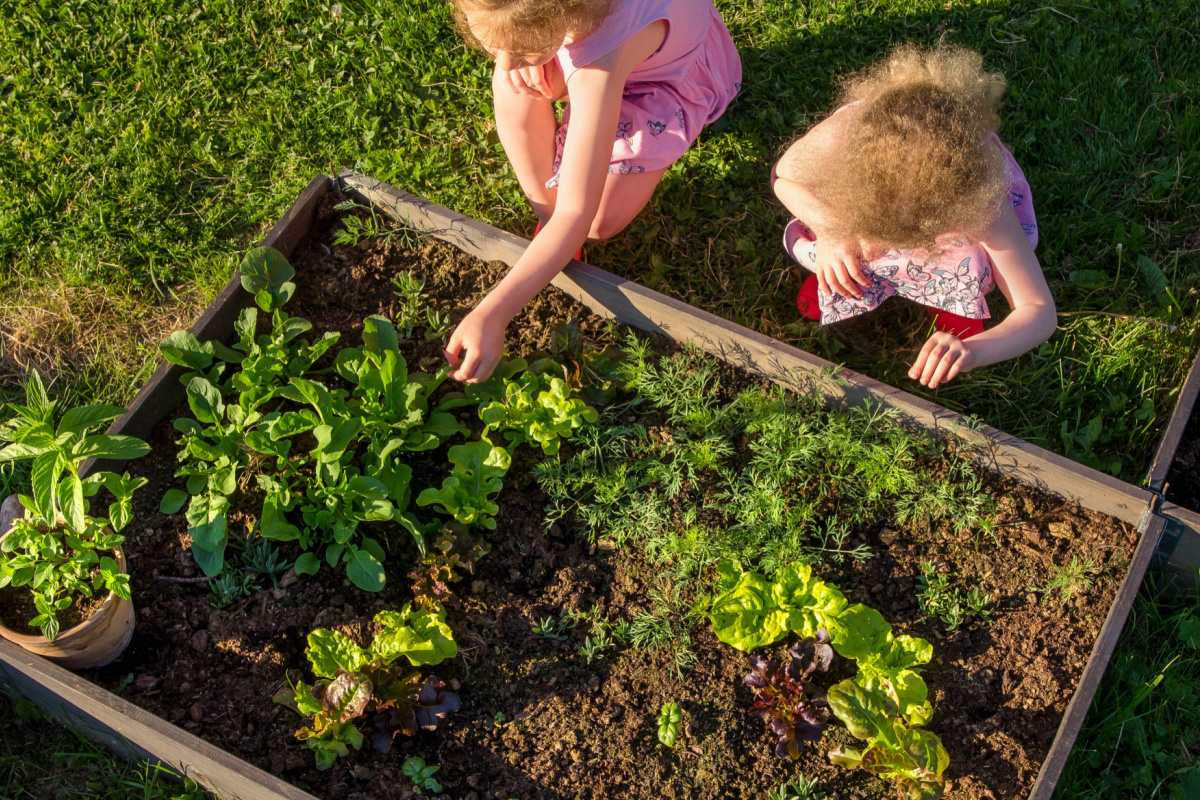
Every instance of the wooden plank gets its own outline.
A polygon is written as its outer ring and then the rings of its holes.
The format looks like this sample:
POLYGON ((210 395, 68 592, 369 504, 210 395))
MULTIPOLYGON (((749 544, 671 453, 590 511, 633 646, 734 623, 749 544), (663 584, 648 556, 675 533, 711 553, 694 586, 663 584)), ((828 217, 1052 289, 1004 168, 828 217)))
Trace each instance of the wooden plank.
POLYGON ((1147 477, 1147 484, 1150 490, 1160 494, 1165 491, 1168 474, 1172 466, 1179 446, 1200 394, 1200 353, 1198 353, 1178 396, 1174 410, 1147 477))
POLYGON ((1058 731, 1029 796, 1029 800, 1051 800, 1056 785, 1085 720, 1100 683, 1132 608, 1165 526, 1165 521, 1159 516, 1150 517, 1106 618, 1078 684, 1060 724, 1058 731))
MULTIPOLYGON (((665 334, 677 342, 693 341, 727 362, 792 388, 815 387, 835 402, 859 404, 872 401, 895 408, 928 429, 954 432, 977 444, 976 459, 989 469, 1135 525, 1139 523, 1153 494, 992 428, 973 426, 965 417, 916 396, 828 362, 813 355, 574 259, 554 281, 555 286, 588 306, 594 312, 646 331, 665 334)), ((485 260, 514 264, 528 244, 526 240, 375 180, 344 171, 339 177, 345 191, 361 200, 373 203, 386 213, 485 260)))
POLYGON ((160 763, 178 774, 192 778, 221 797, 239 800, 317 800, 313 796, 297 788, 79 677, 4 640, 0 640, 0 682, 8 689, 35 702, 44 712, 67 723, 94 741, 127 758, 137 757, 160 763))

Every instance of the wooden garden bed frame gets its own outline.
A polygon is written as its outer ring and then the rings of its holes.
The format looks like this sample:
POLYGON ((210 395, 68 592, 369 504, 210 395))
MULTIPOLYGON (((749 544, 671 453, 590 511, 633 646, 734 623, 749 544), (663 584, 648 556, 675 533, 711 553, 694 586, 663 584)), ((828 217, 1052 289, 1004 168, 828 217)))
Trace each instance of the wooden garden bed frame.
MULTIPOLYGON (((1189 538, 1164 532, 1192 519, 1200 532, 1200 516, 1168 505, 1169 519, 1158 513, 1162 495, 1115 479, 992 428, 973 426, 963 416, 797 349, 582 262, 572 261, 553 284, 599 315, 682 342, 692 341, 725 361, 788 387, 815 386, 834 404, 880 403, 898 409, 912 422, 931 431, 952 431, 978 443, 977 458, 985 468, 1135 525, 1142 535, 1030 795, 1030 800, 1050 800, 1148 568, 1154 562, 1183 573, 1193 553, 1200 564, 1200 547, 1193 548, 1189 538)), ((39 707, 124 757, 141 757, 192 778, 223 798, 243 800, 317 800, 309 794, 71 673, 0 639, 0 686, 35 702, 39 707)), ((318 202, 336 186, 353 198, 486 261, 514 264, 529 244, 526 240, 369 178, 344 171, 336 178, 317 175, 262 242, 289 256, 311 226, 318 202)), ((109 432, 148 438, 155 425, 174 411, 184 398, 178 367, 162 363, 109 432)), ((230 340, 237 313, 252 301, 235 276, 190 329, 200 339, 230 340)), ((1200 390, 1200 370, 1194 369, 1188 384, 1192 404, 1200 390)), ((1172 423, 1175 447, 1183 432, 1172 423)), ((112 465, 89 463, 86 472, 112 465)))

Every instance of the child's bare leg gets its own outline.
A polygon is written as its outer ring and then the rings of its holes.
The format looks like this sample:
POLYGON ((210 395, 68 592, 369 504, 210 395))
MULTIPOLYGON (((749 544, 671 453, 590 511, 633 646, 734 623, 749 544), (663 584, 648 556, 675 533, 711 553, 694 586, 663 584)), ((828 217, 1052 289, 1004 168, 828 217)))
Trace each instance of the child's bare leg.
POLYGON ((607 177, 600 204, 589 233, 589 240, 603 240, 613 237, 626 227, 643 209, 651 198, 666 169, 637 173, 620 174, 610 173, 607 177))
MULTIPOLYGON (((552 101, 541 97, 534 97, 516 92, 503 72, 494 73, 493 88, 495 114, 498 136, 524 192, 542 222, 546 222, 553 213, 557 191, 545 189, 545 184, 553 175, 557 121, 552 101)), ((556 68, 551 71, 555 100, 565 96, 566 90, 561 71, 556 68)))

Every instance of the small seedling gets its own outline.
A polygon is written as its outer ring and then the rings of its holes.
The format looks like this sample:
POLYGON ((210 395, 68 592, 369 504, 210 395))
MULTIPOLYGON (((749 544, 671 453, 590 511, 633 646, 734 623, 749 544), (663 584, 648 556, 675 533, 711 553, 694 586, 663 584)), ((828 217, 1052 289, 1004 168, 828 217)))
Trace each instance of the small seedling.
POLYGON ((1070 603, 1076 595, 1088 593, 1095 585, 1100 570, 1092 560, 1073 556, 1069 564, 1055 568, 1049 581, 1043 587, 1031 587, 1036 591, 1043 592, 1048 598, 1056 597, 1064 605, 1070 603))
POLYGON ((503 726, 508 719, 506 715, 501 711, 497 711, 493 716, 493 726, 497 728, 503 726))
POLYGON ((681 705, 677 702, 669 702, 662 705, 657 723, 657 732, 658 740, 667 747, 674 747, 679 737, 682 719, 681 705))
POLYGON ((976 619, 985 624, 992 622, 991 594, 984 594, 977 586, 966 592, 950 584, 948 576, 939 573, 932 562, 924 562, 921 566, 922 574, 917 578, 918 592, 918 602, 922 615, 939 618, 950 631, 956 631, 971 619, 976 619))
POLYGON ((548 616, 536 622, 533 626, 533 632, 536 638, 551 639, 557 641, 563 641, 569 637, 563 632, 567 627, 561 622, 554 619, 548 616))
POLYGON ((242 551, 240 560, 244 570, 255 575, 268 577, 274 587, 278 587, 278 576, 288 570, 292 563, 283 558, 278 547, 260 535, 256 526, 247 533, 246 541, 242 551))
POLYGON ((443 339, 449 331, 451 324, 450 316, 445 312, 432 309, 427 309, 426 316, 427 325, 424 338, 426 342, 430 342, 443 339))
POLYGON ((393 283, 396 288, 396 295, 401 301, 400 307, 396 314, 396 326, 402 338, 411 338, 415 329, 419 325, 428 300, 428 295, 424 292, 425 280, 415 278, 411 273, 401 272, 393 279, 393 283))
POLYGON ((248 597, 255 588, 256 576, 237 569, 226 569, 217 576, 209 581, 210 596, 209 601, 212 606, 219 609, 227 608, 240 599, 248 597))
POLYGON ((411 780, 418 791, 427 790, 439 794, 442 790, 442 786, 433 776, 441 767, 434 765, 427 765, 421 757, 410 757, 403 762, 402 773, 411 780))
POLYGON ((824 792, 820 791, 816 780, 799 775, 791 781, 781 784, 777 791, 767 791, 768 800, 825 800, 826 796, 824 792))

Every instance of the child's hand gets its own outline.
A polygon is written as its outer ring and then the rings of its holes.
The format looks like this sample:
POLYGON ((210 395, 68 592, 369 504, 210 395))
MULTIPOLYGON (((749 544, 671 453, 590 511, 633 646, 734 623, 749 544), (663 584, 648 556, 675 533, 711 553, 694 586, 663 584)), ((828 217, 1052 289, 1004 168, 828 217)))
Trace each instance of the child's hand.
POLYGON ((524 67, 512 70, 502 70, 497 65, 494 78, 493 85, 509 85, 515 93, 550 100, 554 98, 554 71, 558 69, 557 60, 552 60, 540 66, 524 67))
POLYGON ((909 371, 909 377, 932 389, 950 381, 960 373, 971 369, 976 363, 968 344, 952 334, 938 331, 934 333, 925 344, 909 371))
POLYGON ((450 364, 459 368, 450 374, 451 378, 469 383, 480 383, 490 377, 503 353, 505 329, 508 321, 500 315, 477 308, 465 317, 452 334, 444 354, 450 364), (465 348, 466 356, 461 357, 465 348))
POLYGON ((862 270, 859 263, 862 251, 859 244, 848 241, 818 237, 818 245, 816 251, 816 262, 813 267, 820 289, 827 294, 838 293, 847 298, 852 297, 858 298, 863 295, 860 287, 870 287, 871 281, 862 270))

